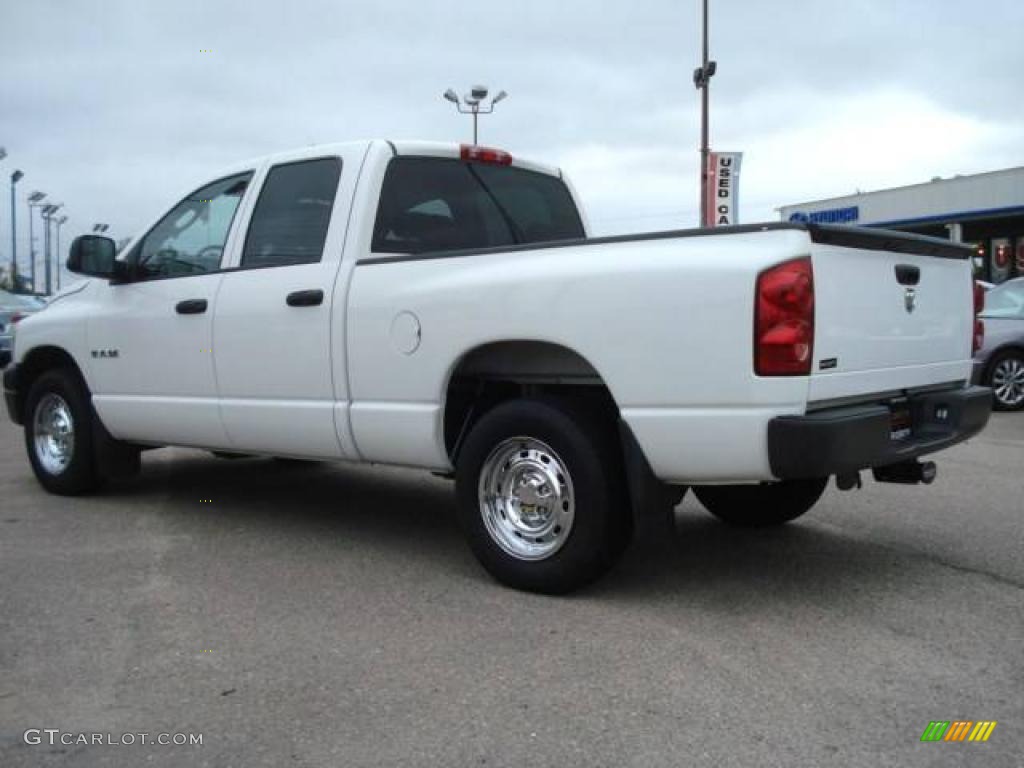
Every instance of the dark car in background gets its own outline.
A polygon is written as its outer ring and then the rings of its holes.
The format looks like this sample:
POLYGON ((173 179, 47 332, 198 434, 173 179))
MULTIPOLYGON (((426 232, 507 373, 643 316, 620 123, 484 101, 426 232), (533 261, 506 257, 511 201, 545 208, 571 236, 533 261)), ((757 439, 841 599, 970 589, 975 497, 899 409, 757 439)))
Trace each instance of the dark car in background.
POLYGON ((984 345, 975 356, 974 381, 993 388, 994 407, 1001 410, 1024 410, 1024 276, 1003 283, 990 289, 985 296, 985 308, 981 315, 985 325, 984 345))
POLYGON ((21 294, 16 294, 0 289, 0 368, 5 367, 10 360, 12 349, 13 327, 21 318, 45 308, 45 301, 37 296, 21 294))

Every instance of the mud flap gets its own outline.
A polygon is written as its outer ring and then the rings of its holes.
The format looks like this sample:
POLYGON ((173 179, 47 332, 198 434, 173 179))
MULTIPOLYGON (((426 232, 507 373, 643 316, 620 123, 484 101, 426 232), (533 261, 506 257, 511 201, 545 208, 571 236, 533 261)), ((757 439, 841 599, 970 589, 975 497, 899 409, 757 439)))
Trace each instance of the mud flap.
POLYGON ((137 446, 117 440, 105 428, 94 408, 90 407, 92 418, 92 430, 95 466, 101 477, 115 479, 125 479, 137 475, 141 469, 141 449, 137 446))
POLYGON ((652 469, 628 424, 620 419, 618 423, 623 456, 634 520, 634 524, 637 531, 654 528, 674 520, 674 508, 683 500, 689 486, 677 486, 664 483, 655 476, 652 469))

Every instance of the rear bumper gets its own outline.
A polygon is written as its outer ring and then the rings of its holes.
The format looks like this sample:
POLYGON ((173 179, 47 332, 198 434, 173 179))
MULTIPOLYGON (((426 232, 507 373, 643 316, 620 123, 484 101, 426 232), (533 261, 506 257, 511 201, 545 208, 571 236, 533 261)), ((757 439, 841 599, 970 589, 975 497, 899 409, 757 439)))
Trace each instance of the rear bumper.
POLYGON ((21 412, 22 394, 19 388, 19 365, 15 364, 6 368, 3 373, 3 383, 4 397, 8 414, 12 421, 17 424, 22 424, 21 412))
POLYGON ((991 391, 984 387, 974 386, 953 391, 922 394, 908 398, 912 424, 910 436, 898 440, 891 439, 891 411, 886 404, 870 404, 831 409, 800 416, 783 416, 772 419, 768 427, 769 460, 773 475, 781 479, 820 477, 897 463, 946 448, 979 433, 987 424, 991 409, 991 391))

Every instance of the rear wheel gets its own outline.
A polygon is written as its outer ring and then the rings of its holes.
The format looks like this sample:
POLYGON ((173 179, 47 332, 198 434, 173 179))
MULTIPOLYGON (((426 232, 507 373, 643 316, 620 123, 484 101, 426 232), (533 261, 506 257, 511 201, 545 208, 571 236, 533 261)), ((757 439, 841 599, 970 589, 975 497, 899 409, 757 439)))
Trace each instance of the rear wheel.
POLYGON ((24 431, 26 446, 34 473, 41 484, 50 492, 62 495, 76 495, 93 490, 99 486, 101 479, 96 467, 91 419, 91 407, 85 389, 76 373, 66 369, 55 369, 42 374, 33 384, 28 393, 24 431))
POLYGON ((715 516, 730 525, 753 528, 778 526, 800 517, 812 508, 822 495, 827 485, 828 478, 815 478, 746 485, 704 486, 694 488, 695 494, 705 508, 715 516))
POLYGON ((467 436, 457 462, 456 489, 460 522, 478 559, 497 581, 518 589, 551 594, 566 593, 594 581, 610 569, 631 540, 631 520, 620 453, 612 432, 600 417, 562 401, 525 399, 500 404, 480 418, 467 436))
POLYGON ((986 384, 992 388, 995 408, 999 410, 1012 411, 1024 408, 1024 352, 1012 350, 997 354, 991 362, 986 384))

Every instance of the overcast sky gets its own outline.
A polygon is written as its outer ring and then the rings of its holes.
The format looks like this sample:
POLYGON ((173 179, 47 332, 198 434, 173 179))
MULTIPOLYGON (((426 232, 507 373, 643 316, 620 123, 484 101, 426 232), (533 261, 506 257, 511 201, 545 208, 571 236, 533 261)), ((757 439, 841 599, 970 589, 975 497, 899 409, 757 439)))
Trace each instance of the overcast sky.
MULTIPOLYGON (((0 24, 0 143, 9 154, 0 164, 4 182, 15 167, 26 172, 18 193, 19 235, 25 232, 24 194, 39 188, 67 206, 62 245, 97 221, 109 222, 115 238, 133 234, 172 204, 179 195, 236 160, 299 146, 365 137, 467 140, 470 126, 440 94, 450 85, 460 92, 476 81, 511 94, 482 125, 481 142, 562 166, 573 177, 596 231, 607 234, 696 224, 699 111, 691 74, 698 61, 698 0, 617 1, 581 0, 332 0, 249 0, 229 3, 212 0, 4 0, 0 24)), ((713 82, 712 146, 744 153, 740 212, 743 222, 775 219, 777 206, 812 199, 1024 164, 1024 2, 1009 0, 968 3, 949 0, 712 0, 712 54, 720 62, 713 82)), ((0 257, 10 258, 10 218, 5 189, 0 214, 0 257)))

